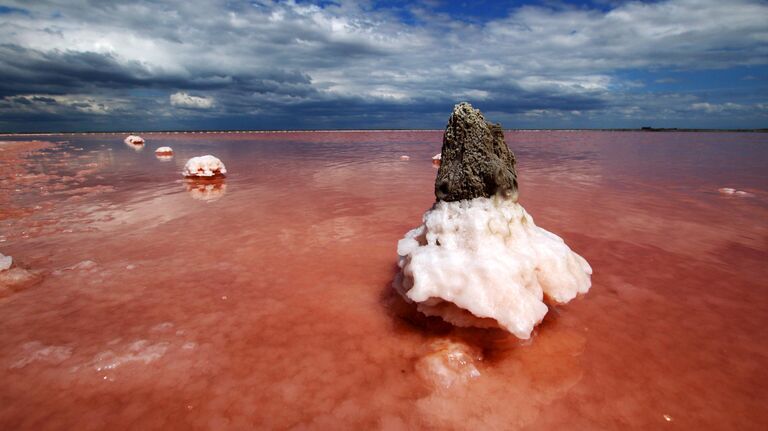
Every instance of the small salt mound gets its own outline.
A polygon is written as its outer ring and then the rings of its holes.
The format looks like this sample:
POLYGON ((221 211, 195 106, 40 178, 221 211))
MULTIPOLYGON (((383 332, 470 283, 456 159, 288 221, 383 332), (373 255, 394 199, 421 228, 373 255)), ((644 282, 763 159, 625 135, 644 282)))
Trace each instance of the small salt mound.
POLYGON ((25 289, 39 282, 41 278, 38 272, 30 271, 20 267, 11 267, 12 262, 10 256, 2 256, 0 253, 0 268, 0 298, 25 289))
POLYGON ((171 155, 173 154, 173 150, 172 148, 167 146, 162 146, 164 147, 160 147, 155 150, 155 153, 159 155, 171 155))
POLYGON ((0 254, 0 271, 4 271, 7 270, 11 267, 13 260, 11 256, 6 256, 1 253, 0 254))
POLYGON ((127 144, 132 145, 144 145, 145 142, 143 138, 139 136, 135 135, 129 135, 129 136, 125 138, 124 142, 127 144))
POLYGON ((514 200, 497 196, 490 198, 481 197, 453 202, 438 201, 424 216, 424 224, 408 232, 398 244, 399 263, 403 273, 402 284, 394 286, 408 301, 415 302, 419 311, 425 314, 438 316, 457 326, 500 326, 522 339, 528 339, 534 327, 542 320, 548 309, 544 302, 566 303, 581 293, 586 293, 591 285, 590 276, 592 269, 582 257, 571 251, 561 238, 535 225, 531 216, 514 200))
POLYGON ((440 152, 432 157, 433 162, 437 162, 438 163, 440 162, 442 158, 442 154, 440 152))
POLYGON ((722 194, 729 195, 734 195, 744 197, 748 197, 753 196, 751 193, 739 190, 737 190, 733 188, 721 188, 717 190, 722 194))
POLYGON ((401 155, 400 158, 401 161, 406 161, 410 160, 410 157, 407 155, 401 155))
POLYGON ((194 157, 186 162, 183 173, 187 177, 212 177, 223 176, 227 172, 223 163, 217 158, 211 155, 204 155, 206 156, 194 157))

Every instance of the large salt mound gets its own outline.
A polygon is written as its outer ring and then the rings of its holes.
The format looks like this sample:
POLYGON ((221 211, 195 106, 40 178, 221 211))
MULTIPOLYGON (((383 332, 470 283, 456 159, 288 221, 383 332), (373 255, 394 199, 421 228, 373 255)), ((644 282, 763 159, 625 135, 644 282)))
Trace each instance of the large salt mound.
POLYGON ((189 177, 218 177, 223 176, 227 172, 223 163, 217 158, 211 155, 204 155, 206 156, 193 157, 186 162, 183 172, 184 176, 189 177))
POLYGON ((548 309, 544 302, 564 303, 589 290, 592 269, 584 259, 569 248, 560 237, 536 226, 532 218, 515 199, 495 196, 449 202, 439 201, 424 216, 424 224, 408 232, 398 244, 399 263, 403 273, 403 281, 395 286, 406 299, 416 303, 419 311, 428 315, 436 315, 455 325, 487 327, 498 325, 522 339, 528 339, 534 327, 542 320, 548 309))

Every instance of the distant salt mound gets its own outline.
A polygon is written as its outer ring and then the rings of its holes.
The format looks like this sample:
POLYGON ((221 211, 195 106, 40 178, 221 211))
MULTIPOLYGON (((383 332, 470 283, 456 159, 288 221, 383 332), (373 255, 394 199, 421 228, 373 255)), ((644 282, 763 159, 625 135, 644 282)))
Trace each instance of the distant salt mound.
POLYGON ((457 326, 493 327, 499 325, 521 339, 529 338, 534 326, 541 322, 548 310, 544 302, 565 303, 590 289, 592 268, 582 257, 570 250, 560 237, 536 226, 532 218, 521 205, 511 199, 499 197, 481 198, 451 202, 439 202, 424 215, 424 224, 408 232, 398 244, 399 265, 403 271, 402 284, 396 286, 402 295, 416 304, 419 311, 427 315, 438 316, 457 326))
POLYGON ((592 269, 585 259, 570 250, 560 237, 536 226, 532 218, 518 202, 516 159, 506 144, 501 126, 487 123, 480 112, 466 102, 455 106, 446 128, 435 185, 436 204, 424 214, 422 225, 408 232, 397 246, 401 273, 394 283, 395 289, 409 302, 415 303, 418 311, 430 316, 437 316, 457 326, 501 327, 522 339, 529 339, 535 325, 541 322, 548 310, 546 303, 565 303, 590 290, 592 269))
POLYGON ((204 178, 223 177, 227 172, 223 163, 217 158, 211 155, 204 155, 206 156, 194 157, 186 162, 183 172, 185 177, 204 178))
POLYGON ((125 138, 124 142, 129 145, 144 145, 145 143, 144 139, 142 137, 135 135, 129 135, 129 136, 125 138))
POLYGON ((737 190, 733 188, 719 188, 718 191, 722 194, 727 195, 731 195, 743 197, 749 197, 753 196, 753 194, 745 191, 739 190, 737 190))

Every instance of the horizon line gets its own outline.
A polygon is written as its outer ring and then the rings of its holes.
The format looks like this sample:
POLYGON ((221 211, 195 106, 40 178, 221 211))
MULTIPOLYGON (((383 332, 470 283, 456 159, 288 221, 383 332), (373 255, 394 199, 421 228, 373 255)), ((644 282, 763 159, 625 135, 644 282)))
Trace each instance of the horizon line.
MULTIPOLYGON (((435 129, 427 128, 423 129, 409 128, 405 129, 392 128, 388 129, 283 129, 261 130, 149 130, 142 131, 130 130, 98 131, 79 131, 73 132, 55 131, 33 132, 0 132, 0 137, 29 136, 89 135, 109 135, 144 134, 258 134, 281 133, 326 133, 369 132, 441 132, 445 129, 435 129)), ((768 133, 768 128, 736 128, 732 129, 722 128, 657 128, 644 126, 637 128, 504 128, 503 130, 508 132, 523 131, 622 131, 645 132, 729 132, 768 133)))

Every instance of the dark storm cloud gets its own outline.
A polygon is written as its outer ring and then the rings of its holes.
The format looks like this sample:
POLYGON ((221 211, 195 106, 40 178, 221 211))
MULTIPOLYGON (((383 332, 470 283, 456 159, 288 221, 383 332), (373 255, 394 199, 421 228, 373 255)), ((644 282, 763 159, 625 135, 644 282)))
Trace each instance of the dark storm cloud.
POLYGON ((768 29, 762 18, 768 13, 766 2, 743 0, 726 3, 710 0, 607 3, 598 8, 560 4, 555 7, 528 5, 467 20, 424 2, 388 7, 386 3, 341 1, 321 4, 268 1, 55 1, 7 2, 0 15, 0 129, 91 128, 97 127, 148 128, 205 127, 300 128, 323 127, 441 127, 452 104, 467 99, 510 125, 539 127, 635 125, 656 119, 674 119, 683 125, 712 120, 711 126, 761 124, 767 120, 765 80, 740 80, 743 92, 708 87, 693 91, 670 79, 664 79, 665 94, 649 90, 663 78, 646 79, 632 75, 632 70, 668 71, 745 69, 744 75, 762 75, 768 62, 768 29))

